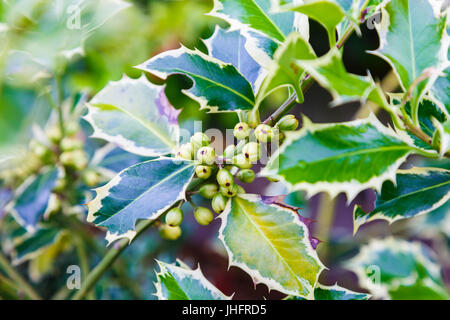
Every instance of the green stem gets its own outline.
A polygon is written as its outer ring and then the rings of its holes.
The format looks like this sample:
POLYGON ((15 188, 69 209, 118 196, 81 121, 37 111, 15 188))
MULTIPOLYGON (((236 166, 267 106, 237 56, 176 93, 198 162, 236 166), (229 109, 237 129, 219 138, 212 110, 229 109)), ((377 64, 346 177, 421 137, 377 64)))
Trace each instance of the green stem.
POLYGON ((21 298, 19 294, 19 290, 16 287, 14 283, 0 274, 0 301, 1 299, 8 300, 18 300, 21 298))
POLYGON ((17 283, 20 288, 32 299, 37 300, 41 300, 40 296, 31 286, 12 266, 7 258, 0 251, 0 266, 4 271, 13 281, 17 283))
MULTIPOLYGON (((128 239, 123 239, 118 242, 114 244, 97 266, 89 273, 82 285, 79 291, 73 296, 72 300, 80 300, 84 298, 90 291, 101 277, 112 265, 124 250, 128 247, 129 243, 130 243, 128 239)), ((135 239, 141 234, 155 222, 155 220, 146 220, 138 223, 136 227, 136 232, 135 239)))
POLYGON ((64 135, 64 130, 65 132, 64 124, 64 120, 62 106, 64 99, 64 93, 62 85, 62 78, 61 73, 57 73, 56 75, 55 73, 55 80, 57 88, 58 100, 57 104, 58 120, 59 126, 63 137, 64 135))
POLYGON ((328 37, 330 49, 336 47, 336 39, 335 30, 333 27, 333 30, 327 30, 328 37))
MULTIPOLYGON (((81 235, 76 235, 75 240, 75 245, 81 270, 83 276, 88 275, 90 270, 89 265, 89 261, 87 256, 86 251, 85 245, 81 235)), ((94 299, 94 295, 89 295, 89 300, 94 299)))

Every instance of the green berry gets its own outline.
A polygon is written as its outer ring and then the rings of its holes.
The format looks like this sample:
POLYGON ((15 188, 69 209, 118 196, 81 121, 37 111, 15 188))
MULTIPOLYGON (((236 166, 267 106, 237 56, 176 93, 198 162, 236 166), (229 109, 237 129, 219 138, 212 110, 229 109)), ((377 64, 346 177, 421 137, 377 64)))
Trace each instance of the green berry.
POLYGON ((237 194, 244 194, 246 193, 244 188, 242 186, 238 185, 236 185, 237 190, 237 194))
POLYGON ((93 187, 99 184, 100 182, 100 176, 96 171, 92 170, 86 170, 83 174, 82 178, 87 187, 93 187))
POLYGON ((59 143, 59 141, 63 138, 62 133, 59 126, 55 125, 54 125, 47 130, 46 134, 49 140, 54 143, 59 143))
POLYGON ((218 193, 212 198, 211 205, 212 207, 215 212, 219 214, 223 212, 226 206, 228 199, 227 197, 220 193, 218 193))
POLYGON ((285 131, 291 131, 296 130, 299 124, 298 120, 296 119, 294 115, 285 115, 278 121, 276 125, 280 130, 285 131))
POLYGON ((242 152, 247 160, 248 160, 253 163, 257 161, 260 157, 261 153, 261 150, 259 144, 255 142, 249 142, 243 147, 242 152))
POLYGON ((214 217, 212 212, 208 208, 202 207, 197 207, 194 212, 194 216, 197 222, 201 225, 206 225, 210 224, 214 217))
POLYGON ((65 126, 65 133, 67 136, 71 136, 78 132, 79 130, 79 126, 77 122, 75 121, 69 121, 65 126))
POLYGON ((239 154, 233 158, 233 164, 238 167, 242 169, 248 169, 252 167, 252 165, 251 161, 244 156, 245 155, 241 153, 239 154))
POLYGON ((235 154, 236 151, 236 147, 234 145, 230 145, 226 147, 223 153, 223 157, 227 160, 227 164, 229 160, 230 162, 231 160, 235 154))
POLYGON ((210 140, 208 136, 205 134, 201 132, 197 132, 191 137, 190 141, 194 150, 195 151, 201 148, 202 147, 207 146, 210 144, 210 140))
POLYGON ((79 170, 86 168, 88 161, 86 154, 81 150, 76 150, 72 151, 68 151, 64 152, 60 155, 60 160, 62 164, 68 167, 79 170))
POLYGON ((182 232, 181 228, 179 226, 175 226, 163 225, 160 229, 160 233, 161 237, 166 239, 169 240, 175 240, 179 238, 181 236, 182 232))
POLYGON ((253 182, 255 178, 255 174, 253 170, 249 169, 243 169, 238 172, 237 177, 239 180, 245 183, 251 183, 253 182))
POLYGON ((231 173, 226 169, 220 169, 217 174, 216 179, 217 177, 217 181, 220 186, 228 187, 234 184, 234 179, 231 173))
POLYGON ((204 165, 198 165, 195 170, 196 173, 198 177, 202 179, 206 179, 210 177, 211 175, 211 167, 204 165))
POLYGON ((238 140, 242 140, 248 137, 250 133, 251 130, 247 123, 243 122, 239 122, 234 128, 233 134, 238 140))
POLYGON ((255 130, 255 137, 256 137, 258 141, 265 143, 271 140, 272 134, 272 127, 268 126, 270 125, 263 124, 259 124, 255 130))
POLYGON ((247 122, 250 128, 254 128, 257 127, 260 122, 259 112, 256 108, 256 110, 251 111, 248 113, 248 117, 247 122))
POLYGON ((222 186, 220 187, 220 191, 224 196, 229 197, 233 197, 237 194, 238 190, 237 185, 234 184, 228 187, 222 186))
POLYGON ((191 144, 190 143, 186 143, 182 145, 181 145, 178 150, 176 154, 177 157, 183 159, 188 160, 192 160, 193 158, 193 149, 191 144))
POLYGON ((280 180, 276 178, 272 177, 266 177, 266 179, 270 182, 279 182, 280 180))
POLYGON ((209 147, 201 147, 197 152, 197 159, 200 163, 204 164, 211 165, 214 163, 215 159, 215 152, 213 148, 209 147))
POLYGON ((215 194, 219 191, 219 186, 218 188, 217 184, 209 183, 211 184, 206 184, 201 187, 199 191, 200 195, 205 198, 208 199, 212 199, 215 194))
POLYGON ((60 146, 63 151, 69 151, 83 148, 83 142, 80 140, 66 137, 62 139, 60 143, 60 146))
POLYGON ((165 219, 166 224, 173 227, 175 226, 179 226, 181 223, 183 219, 183 214, 182 210, 178 207, 172 209, 166 214, 165 219))
POLYGON ((39 159, 45 163, 47 163, 51 161, 52 153, 50 149, 33 139, 30 143, 30 148, 32 153, 38 157, 39 159))

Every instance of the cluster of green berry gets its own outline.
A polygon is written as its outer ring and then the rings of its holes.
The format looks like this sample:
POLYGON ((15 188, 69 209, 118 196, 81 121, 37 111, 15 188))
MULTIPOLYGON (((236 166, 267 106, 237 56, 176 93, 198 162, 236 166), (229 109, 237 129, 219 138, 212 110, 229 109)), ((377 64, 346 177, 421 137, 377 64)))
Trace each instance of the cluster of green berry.
MULTIPOLYGON (((235 176, 241 183, 252 183, 255 178, 255 174, 251 167, 261 158, 261 143, 267 143, 276 139, 283 139, 283 132, 294 130, 298 127, 298 120, 292 115, 286 115, 279 120, 274 127, 264 124, 257 125, 253 132, 249 124, 245 122, 238 122, 233 131, 233 135, 239 142, 226 147, 222 156, 216 156, 215 149, 210 146, 210 138, 205 134, 199 131, 191 137, 190 142, 181 145, 176 153, 176 157, 185 160, 196 160, 197 164, 195 171, 197 177, 206 181, 197 191, 202 197, 211 200, 211 207, 218 215, 224 211, 229 199, 239 194, 245 193, 244 188, 235 182, 235 176)), ((160 233, 163 238, 174 240, 179 238, 182 232, 180 226, 183 219, 183 213, 180 206, 170 209, 165 216, 165 223, 160 224, 160 233)), ((199 225, 209 225, 215 217, 209 208, 197 206, 190 201, 194 209, 194 216, 199 225)))

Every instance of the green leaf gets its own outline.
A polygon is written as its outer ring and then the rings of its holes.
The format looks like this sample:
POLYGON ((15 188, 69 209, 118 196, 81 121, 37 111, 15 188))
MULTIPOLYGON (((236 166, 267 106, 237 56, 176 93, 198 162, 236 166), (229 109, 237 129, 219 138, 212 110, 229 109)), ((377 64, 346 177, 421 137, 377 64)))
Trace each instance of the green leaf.
POLYGON ((52 201, 51 192, 55 185, 58 178, 58 169, 55 168, 51 169, 46 167, 43 172, 26 180, 22 185, 22 186, 17 189, 15 199, 12 204, 13 206, 13 215, 20 224, 24 226, 28 230, 33 230, 39 221, 44 215, 49 207, 51 207, 51 199, 52 201))
MULTIPOLYGON (((314 299, 317 300, 366 300, 370 299, 371 295, 364 293, 360 293, 341 287, 336 284, 333 286, 326 286, 318 284, 314 290, 314 299)), ((288 300, 305 300, 299 297, 294 296, 290 296, 285 299, 288 300)))
POLYGON ((390 181, 385 182, 375 202, 375 209, 369 213, 364 212, 361 208, 355 206, 354 215, 354 233, 356 233, 360 226, 365 223, 378 219, 384 219, 391 223, 401 219, 410 218, 427 213, 436 209, 445 204, 450 199, 450 171, 436 168, 414 168, 407 170, 398 170, 396 177, 396 186, 390 181))
POLYGON ((258 92, 262 80, 265 76, 265 73, 261 66, 251 57, 246 47, 246 38, 240 30, 227 30, 223 29, 219 26, 217 26, 212 36, 204 41, 205 45, 207 46, 209 55, 223 62, 232 64, 251 84, 254 92, 258 92))
POLYGON ((164 93, 164 87, 153 85, 144 76, 138 79, 133 79, 125 77, 116 82, 111 82, 96 95, 88 104, 89 113, 84 117, 94 129, 92 137, 106 140, 118 146, 127 151, 144 156, 157 156, 171 153, 176 147, 179 136, 179 129, 177 121, 178 111, 169 103, 164 93))
POLYGON ((413 150, 408 137, 403 137, 381 124, 377 118, 372 114, 368 119, 332 124, 314 124, 307 118, 303 118, 303 129, 287 134, 286 140, 270 159, 266 167, 262 171, 261 175, 280 179, 291 190, 306 190, 308 197, 323 191, 333 196, 341 192, 346 192, 349 203, 360 191, 370 188, 381 189, 382 183, 386 180, 395 181, 395 175, 398 168, 413 150))
POLYGON ((223 243, 228 253, 230 266, 236 266, 247 272, 252 278, 255 283, 265 283, 269 289, 274 289, 281 292, 309 298, 313 296, 313 291, 320 273, 324 267, 311 245, 309 238, 309 231, 307 227, 301 220, 297 212, 276 204, 265 204, 258 195, 240 195, 229 200, 226 209, 220 216, 222 223, 219 232, 219 237, 223 243))
POLYGON ((433 300, 438 299, 449 299, 441 273, 441 268, 433 257, 433 253, 430 249, 419 242, 408 242, 404 240, 392 238, 376 239, 372 240, 366 245, 361 248, 359 254, 346 263, 347 268, 356 273, 361 287, 366 288, 373 294, 375 298, 394 299, 411 299, 416 300, 425 299, 429 299, 433 300))
POLYGON ((421 97, 429 83, 435 80, 440 71, 443 69, 448 62, 447 58, 448 48, 448 36, 445 30, 445 17, 436 15, 439 10, 434 11, 432 6, 439 6, 438 2, 431 2, 427 0, 418 0, 414 1, 402 0, 391 0, 382 11, 382 19, 380 24, 376 24, 380 39, 380 48, 374 54, 378 55, 391 64, 399 79, 402 88, 406 91, 410 88, 419 77, 432 69, 432 76, 422 80, 417 84, 415 92, 415 97, 421 97))
POLYGON ((325 55, 317 59, 311 60, 297 60, 297 65, 302 69, 309 73, 318 83, 329 91, 333 97, 333 106, 356 100, 364 100, 368 99, 379 105, 385 106, 384 98, 376 88, 374 83, 370 76, 361 76, 349 73, 346 70, 342 59, 342 55, 337 48, 333 48, 325 55))
POLYGON ((197 50, 193 51, 184 47, 178 49, 167 51, 158 55, 138 66, 137 68, 151 73, 165 80, 170 74, 182 74, 187 76, 192 79, 193 83, 192 88, 183 91, 186 95, 199 102, 201 109, 206 108, 214 112, 229 112, 241 110, 251 110, 255 101, 253 91, 251 85, 233 65, 224 63, 197 50))
POLYGON ((309 39, 309 26, 307 17, 299 13, 289 12, 273 12, 273 0, 214 0, 214 6, 209 15, 217 17, 226 21, 231 25, 231 29, 240 29, 247 39, 246 47, 252 57, 260 64, 264 67, 268 66, 276 49, 292 31, 297 31, 301 33, 304 39, 309 39))
POLYGON ((306 15, 320 23, 327 31, 328 35, 334 38, 335 36, 334 32, 339 23, 343 20, 346 15, 346 13, 339 3, 337 1, 329 0, 306 0, 299 4, 296 4, 295 2, 280 8, 282 10, 289 10, 299 12, 306 15))
POLYGON ((44 250, 56 242, 58 238, 62 235, 61 229, 49 227, 41 228, 32 233, 27 233, 23 236, 17 239, 15 239, 15 243, 13 253, 13 260, 14 264, 19 264, 24 261, 32 259, 40 254, 44 250))
POLYGON ((176 264, 169 264, 157 260, 160 270, 160 271, 156 273, 157 281, 155 284, 157 291, 155 294, 159 300, 229 300, 232 298, 226 296, 205 278, 199 267, 195 270, 192 270, 180 262, 176 264))
MULTIPOLYGON (((303 102, 303 94, 300 85, 300 79, 304 76, 305 72, 295 64, 295 60, 300 59, 306 60, 316 58, 314 51, 308 42, 298 33, 293 33, 286 38, 286 41, 277 50, 274 56, 274 60, 271 64, 267 76, 264 80, 260 90, 258 94, 257 101, 261 101, 272 92, 281 87, 288 86, 292 87, 296 93, 298 102, 303 102)), ((255 106, 258 107, 259 103, 255 106)))
POLYGON ((120 238, 128 238, 132 240, 135 235, 135 224, 137 220, 142 219, 152 220, 156 219, 176 202, 185 198, 185 191, 194 173, 195 167, 194 162, 167 158, 159 158, 159 159, 143 162, 125 169, 118 174, 108 184, 96 189, 96 197, 88 204, 89 212, 88 221, 107 228, 108 232, 106 238, 109 243, 120 238))

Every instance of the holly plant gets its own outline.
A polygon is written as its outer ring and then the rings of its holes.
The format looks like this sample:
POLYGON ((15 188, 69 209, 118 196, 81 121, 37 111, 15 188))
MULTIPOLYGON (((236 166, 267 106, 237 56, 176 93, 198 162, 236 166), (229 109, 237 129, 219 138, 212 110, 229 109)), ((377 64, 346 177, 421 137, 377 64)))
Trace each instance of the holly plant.
MULTIPOLYGON (((175 240, 181 237, 185 216, 192 213, 197 223, 206 228, 214 219, 221 219, 217 237, 227 252, 229 264, 245 271, 254 281, 286 295, 288 299, 353 299, 418 297, 412 292, 421 292, 423 298, 449 298, 438 264, 429 249, 420 243, 391 238, 371 240, 347 265, 355 272, 364 291, 358 292, 336 285, 332 286, 319 282, 319 276, 327 267, 317 253, 321 240, 312 236, 311 226, 315 221, 302 215, 301 208, 285 203, 283 194, 257 194, 245 185, 264 180, 284 187, 289 192, 303 191, 308 198, 324 192, 333 198, 344 192, 348 205, 354 206, 353 216, 354 234, 367 222, 383 219, 390 223, 410 219, 440 210, 447 212, 450 193, 450 170, 431 166, 400 168, 409 158, 422 159, 424 163, 444 163, 450 156, 450 118, 448 9, 441 0, 314 0, 292 1, 244 0, 216 0, 209 15, 224 21, 204 43, 206 50, 192 49, 185 46, 162 52, 135 67, 144 73, 140 78, 126 77, 109 83, 96 95, 54 106, 59 112, 52 123, 29 145, 34 159, 3 176, 4 185, 17 190, 8 202, 14 218, 29 232, 45 219, 48 226, 37 231, 46 234, 46 243, 59 243, 58 250, 78 241, 55 227, 74 215, 60 215, 61 208, 79 210, 76 197, 88 193, 90 187, 98 186, 87 202, 88 222, 104 231, 110 248, 102 260, 87 276, 73 298, 84 299, 118 256, 150 227, 158 228, 161 238, 175 240), (181 106, 174 107, 166 94, 172 74, 190 80, 190 86, 181 92, 209 113, 228 113, 236 116, 231 138, 224 140, 201 131, 187 135, 177 122, 181 106), (386 60, 400 88, 388 90, 368 73, 361 75, 348 72, 343 60, 344 45, 353 33, 360 34, 362 25, 375 20, 374 26, 379 36, 379 48, 370 53, 386 60), (334 123, 314 123, 303 114, 290 114, 294 106, 304 103, 304 94, 315 82, 331 93, 333 109, 355 101, 387 114, 382 122, 372 111, 359 119, 334 123), (310 20, 319 23, 326 32, 330 49, 318 56, 309 39, 310 20), (285 88, 290 96, 280 107, 272 106, 271 115, 264 120, 260 113, 269 96, 285 88), (366 189, 376 190, 376 198, 372 211, 354 204, 355 197, 366 189), (94 146, 90 154, 77 138, 90 130, 91 143, 103 143, 103 147, 94 146), (367 267, 378 265, 383 271, 378 283, 368 282, 367 267), (130 161, 113 166, 118 153, 130 161)), ((198 267, 195 271, 178 259, 175 263, 157 262, 155 295, 160 299, 231 299, 208 281, 198 267)), ((15 259, 28 259, 37 233, 25 233, 15 259)), ((49 76, 58 82, 58 72, 49 76)))

